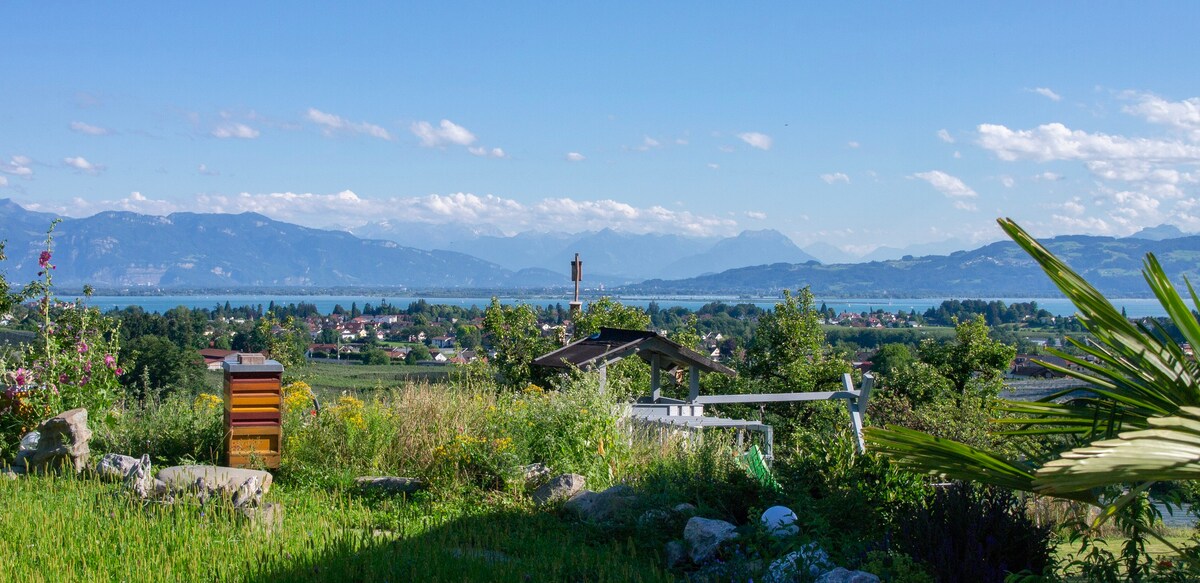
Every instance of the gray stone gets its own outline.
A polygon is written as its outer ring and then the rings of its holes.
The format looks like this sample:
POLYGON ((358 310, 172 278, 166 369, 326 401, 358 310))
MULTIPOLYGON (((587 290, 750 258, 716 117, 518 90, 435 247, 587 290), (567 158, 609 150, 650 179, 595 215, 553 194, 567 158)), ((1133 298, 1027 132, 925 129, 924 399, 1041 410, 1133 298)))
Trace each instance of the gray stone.
POLYGON ((695 506, 689 503, 681 503, 675 506, 671 509, 676 513, 690 516, 694 514, 698 510, 695 506))
POLYGON ((617 523, 629 518, 636 499, 632 496, 620 494, 626 490, 617 490, 613 493, 611 489, 598 493, 586 490, 577 493, 564 504, 563 509, 588 522, 607 524, 617 523))
POLYGON ((687 543, 690 557, 695 564, 700 565, 713 558, 721 544, 738 536, 735 525, 724 521, 699 517, 692 517, 687 523, 684 530, 684 539, 687 543))
POLYGON ((251 527, 268 532, 273 532, 277 530, 282 526, 284 513, 283 506, 278 503, 270 503, 261 506, 253 507, 241 507, 236 509, 239 514, 251 527))
POLYGON ((534 489, 546 483, 551 478, 551 469, 545 465, 539 462, 519 467, 518 472, 521 476, 526 489, 534 489))
POLYGON ((545 484, 536 489, 532 496, 534 502, 539 506, 548 504, 555 501, 570 498, 582 490, 586 484, 584 476, 577 474, 563 474, 552 478, 545 484))
POLYGON ((356 486, 361 492, 391 495, 408 494, 413 494, 427 488, 427 484, 423 480, 416 478, 380 476, 365 476, 354 479, 356 486))
POLYGON ((873 574, 862 571, 851 571, 842 567, 838 567, 830 571, 826 572, 817 578, 816 583, 880 583, 880 578, 873 574))
POLYGON ((18 479, 22 474, 19 468, 9 467, 0 468, 0 476, 7 479, 12 480, 18 479))
POLYGON ((602 494, 620 496, 633 496, 635 493, 632 487, 623 484, 619 484, 610 487, 602 492, 602 494))
POLYGON ((664 557, 665 567, 669 570, 675 569, 684 565, 688 558, 686 547, 682 541, 674 540, 664 544, 664 557))
POLYGON ((201 478, 211 494, 231 496, 246 483, 247 479, 253 477, 257 479, 257 485, 265 495, 269 491, 273 477, 269 472, 253 469, 203 465, 186 465, 164 468, 157 473, 157 479, 162 481, 169 490, 179 492, 193 491, 201 478))
POLYGON ((767 582, 782 583, 801 580, 801 572, 806 574, 805 580, 810 580, 835 567, 826 552, 815 542, 810 542, 799 549, 772 562, 768 569, 767 582))
POLYGON ((87 467, 88 458, 90 454, 89 443, 92 433, 87 424, 88 414, 87 409, 77 408, 62 413, 40 423, 36 431, 40 434, 36 449, 22 458, 21 463, 26 464, 29 472, 57 471, 63 469, 79 473, 87 467))
POLYGON ((637 520, 637 527, 644 529, 660 529, 669 525, 676 518, 674 514, 664 510, 658 509, 651 509, 642 514, 637 520))
POLYGON ((108 453, 103 456, 97 464, 96 469, 97 476, 103 480, 112 481, 123 481, 133 467, 139 460, 133 457, 114 453, 108 453))
MULTIPOLYGON (((235 508, 256 508, 262 506, 263 491, 260 485, 258 477, 250 475, 234 493, 232 497, 232 503, 235 508)), ((203 478, 198 478, 194 486, 195 488, 208 490, 207 481, 203 478)))
MULTIPOLYGON (((123 481, 125 488, 141 499, 145 500, 158 493, 160 482, 153 477, 151 460, 148 454, 144 454, 140 459, 136 461, 127 471, 123 481)), ((161 490, 165 490, 164 484, 161 490)))

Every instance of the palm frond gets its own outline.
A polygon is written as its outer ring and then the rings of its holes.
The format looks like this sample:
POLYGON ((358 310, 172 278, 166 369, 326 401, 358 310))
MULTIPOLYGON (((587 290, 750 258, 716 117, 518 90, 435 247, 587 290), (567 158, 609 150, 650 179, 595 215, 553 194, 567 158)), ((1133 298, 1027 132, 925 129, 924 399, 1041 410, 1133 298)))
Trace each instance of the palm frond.
POLYGON ((1179 415, 1168 417, 1153 417, 1148 419, 1149 429, 1123 432, 1115 439, 1101 441, 1065 452, 1060 458, 1047 463, 1035 473, 1034 487, 1039 493, 1054 494, 1079 491, 1122 482, 1188 480, 1200 479, 1200 407, 1183 407, 1179 415))

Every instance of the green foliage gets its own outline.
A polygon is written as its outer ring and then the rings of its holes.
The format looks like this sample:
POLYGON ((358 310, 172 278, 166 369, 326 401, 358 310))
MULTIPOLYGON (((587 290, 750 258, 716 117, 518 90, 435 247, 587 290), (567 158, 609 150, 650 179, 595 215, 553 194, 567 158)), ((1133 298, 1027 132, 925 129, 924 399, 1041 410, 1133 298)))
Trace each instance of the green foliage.
POLYGON ((852 370, 848 361, 830 353, 821 327, 819 314, 813 305, 813 294, 805 287, 794 296, 787 290, 783 290, 784 298, 773 310, 761 316, 752 341, 748 347, 743 372, 752 382, 757 392, 797 392, 832 389, 840 385, 841 375, 852 370))
POLYGON ((951 382, 958 395, 974 394, 986 397, 996 397, 1002 386, 1002 377, 1015 355, 1015 348, 989 338, 989 329, 981 315, 972 320, 958 323, 955 328, 956 336, 953 342, 939 344, 932 341, 923 342, 919 350, 920 360, 934 367, 940 374, 951 382))
POLYGON ((502 386, 511 389, 520 389, 541 379, 543 372, 534 370, 531 363, 537 357, 550 351, 554 345, 550 340, 542 336, 536 313, 530 306, 523 304, 512 306, 503 306, 494 296, 484 315, 484 331, 496 353, 495 358, 491 361, 498 371, 502 386))
POLYGON ((32 429, 40 421, 68 409, 87 408, 96 424, 105 422, 104 414, 116 399, 119 391, 118 378, 123 372, 118 363, 119 335, 116 323, 80 301, 72 303, 59 302, 53 297, 52 274, 55 267, 52 262, 53 231, 58 221, 54 221, 47 232, 46 246, 39 256, 40 279, 26 286, 20 297, 38 297, 36 306, 38 325, 34 341, 26 344, 13 363, 0 359, 0 385, 7 387, 0 395, 0 458, 7 457, 23 433, 32 429))
POLYGON ((128 394, 140 401, 151 400, 176 391, 193 392, 203 385, 204 369, 194 351, 182 349, 165 337, 146 335, 128 341, 123 348, 121 356, 127 371, 122 380, 128 394))
POLYGON ((211 394, 194 395, 184 392, 175 392, 162 399, 128 403, 125 407, 116 409, 111 423, 96 428, 92 444, 93 452, 109 452, 135 456, 148 453, 156 465, 194 462, 219 464, 224 434, 223 407, 221 398, 211 394))
POLYGON ((253 329, 248 342, 247 351, 264 352, 283 366, 286 373, 293 372, 304 364, 304 353, 307 347, 309 338, 303 322, 291 316, 281 321, 276 318, 274 314, 268 313, 258 320, 253 329))
POLYGON ((858 569, 876 575, 883 581, 890 583, 936 583, 936 579, 921 565, 913 560, 909 555, 894 551, 870 551, 863 562, 858 569))
POLYGON ((647 330, 650 325, 650 318, 640 307, 626 306, 606 296, 588 303, 587 308, 574 321, 574 339, 583 339, 596 333, 603 327, 637 330, 647 330))
POLYGON ((919 503, 907 505, 901 513, 894 542, 896 549, 919 561, 932 571, 938 581, 951 582, 1002 582, 1009 574, 1024 571, 1034 574, 1049 574, 1053 568, 1053 538, 1049 526, 1038 526, 1027 516, 1022 501, 1009 491, 998 488, 976 487, 970 484, 958 483, 938 490, 919 503))
POLYGON ((386 365, 390 364, 390 357, 386 351, 381 348, 375 347, 368 350, 363 353, 363 363, 369 365, 386 365))
POLYGON ((872 364, 871 371, 878 376, 889 377, 898 370, 914 362, 915 358, 907 345, 898 343, 889 343, 882 346, 871 359, 872 364))

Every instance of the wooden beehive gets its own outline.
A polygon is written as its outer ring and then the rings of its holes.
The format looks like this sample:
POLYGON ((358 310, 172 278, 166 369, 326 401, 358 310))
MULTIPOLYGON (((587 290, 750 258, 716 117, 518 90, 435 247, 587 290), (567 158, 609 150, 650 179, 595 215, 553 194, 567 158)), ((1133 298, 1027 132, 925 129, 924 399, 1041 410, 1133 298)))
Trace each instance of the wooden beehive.
POLYGON ((280 465, 282 437, 282 401, 281 382, 283 370, 282 365, 259 354, 240 353, 223 362, 226 440, 225 452, 228 465, 232 467, 264 466, 276 470, 280 465))

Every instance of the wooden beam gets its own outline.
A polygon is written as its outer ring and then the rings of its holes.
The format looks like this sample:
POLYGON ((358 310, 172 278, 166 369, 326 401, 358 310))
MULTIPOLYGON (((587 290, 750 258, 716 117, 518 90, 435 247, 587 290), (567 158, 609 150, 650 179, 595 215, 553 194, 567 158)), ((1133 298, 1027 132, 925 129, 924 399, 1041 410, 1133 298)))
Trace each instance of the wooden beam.
POLYGON ((832 392, 812 392, 790 393, 760 394, 716 395, 699 396, 693 401, 698 404, 760 403, 810 401, 841 399, 856 399, 860 396, 858 391, 836 391, 832 392))
POLYGON ((657 402, 661 395, 660 386, 660 356, 658 352, 654 352, 651 357, 651 398, 653 402, 657 402))
POLYGON ((693 402, 699 397, 699 369, 696 365, 689 366, 689 394, 688 401, 693 402))

